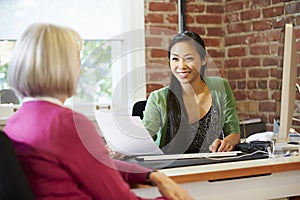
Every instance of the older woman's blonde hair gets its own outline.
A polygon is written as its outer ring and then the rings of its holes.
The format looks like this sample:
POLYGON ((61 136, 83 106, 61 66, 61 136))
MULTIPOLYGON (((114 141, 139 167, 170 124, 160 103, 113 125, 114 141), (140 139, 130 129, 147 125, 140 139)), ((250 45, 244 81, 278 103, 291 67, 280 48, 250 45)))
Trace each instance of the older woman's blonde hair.
POLYGON ((64 27, 51 24, 36 23, 28 27, 17 42, 8 68, 8 81, 11 86, 20 97, 47 97, 64 98, 72 96, 75 91, 80 70, 80 51, 82 44, 82 40, 79 34, 75 31, 69 28, 64 27))

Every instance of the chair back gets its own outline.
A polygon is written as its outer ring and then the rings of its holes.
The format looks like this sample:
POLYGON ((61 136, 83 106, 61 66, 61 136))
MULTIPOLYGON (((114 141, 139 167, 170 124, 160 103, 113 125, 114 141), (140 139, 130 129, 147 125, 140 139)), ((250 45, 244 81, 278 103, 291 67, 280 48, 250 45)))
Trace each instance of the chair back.
POLYGON ((132 116, 139 116, 142 120, 143 118, 143 111, 144 111, 146 106, 147 100, 141 100, 143 101, 138 101, 133 105, 132 112, 132 116))
POLYGON ((17 156, 12 142, 4 132, 0 130, 0 199, 11 200, 33 200, 34 198, 33 194, 25 176, 21 165, 17 156))

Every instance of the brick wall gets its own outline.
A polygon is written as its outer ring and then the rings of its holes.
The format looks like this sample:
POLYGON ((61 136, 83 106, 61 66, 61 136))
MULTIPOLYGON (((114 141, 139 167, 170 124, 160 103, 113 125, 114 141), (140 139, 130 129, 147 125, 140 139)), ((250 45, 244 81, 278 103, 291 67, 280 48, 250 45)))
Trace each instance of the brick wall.
MULTIPOLYGON (((252 117, 261 117, 267 124, 267 128, 271 131, 274 117, 277 118, 279 114, 281 78, 282 74, 282 62, 284 35, 284 23, 293 23, 295 26, 297 42, 298 77, 300 73, 300 1, 284 0, 186 0, 186 29, 196 32, 202 36, 206 43, 208 52, 211 58, 208 68, 208 73, 219 75, 228 79, 233 90, 238 106, 238 113, 241 119, 252 117)), ((178 32, 177 0, 145 0, 145 12, 147 77, 147 83, 156 83, 167 85, 169 81, 170 74, 167 57, 167 48, 169 40, 178 32)), ((300 95, 297 93, 297 99, 300 99, 300 95)), ((295 109, 300 110, 300 107, 295 109)))

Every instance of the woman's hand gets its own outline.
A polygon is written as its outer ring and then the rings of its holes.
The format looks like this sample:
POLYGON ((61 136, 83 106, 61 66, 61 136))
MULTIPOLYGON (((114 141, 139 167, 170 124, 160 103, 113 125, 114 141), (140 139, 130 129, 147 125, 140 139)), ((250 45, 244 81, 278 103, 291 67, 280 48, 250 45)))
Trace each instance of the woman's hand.
POLYGON ((149 176, 150 181, 157 186, 161 194, 165 197, 172 200, 192 200, 187 191, 181 187, 175 182, 167 176, 164 174, 157 171, 153 171, 155 172, 151 172, 149 176))
POLYGON ((224 152, 231 151, 234 147, 230 141, 228 141, 224 140, 216 139, 209 148, 211 152, 224 152))
POLYGON ((210 146, 209 148, 211 152, 227 152, 232 150, 235 146, 236 145, 240 142, 240 134, 238 133, 233 133, 222 139, 224 140, 218 139, 214 140, 214 141, 210 146))

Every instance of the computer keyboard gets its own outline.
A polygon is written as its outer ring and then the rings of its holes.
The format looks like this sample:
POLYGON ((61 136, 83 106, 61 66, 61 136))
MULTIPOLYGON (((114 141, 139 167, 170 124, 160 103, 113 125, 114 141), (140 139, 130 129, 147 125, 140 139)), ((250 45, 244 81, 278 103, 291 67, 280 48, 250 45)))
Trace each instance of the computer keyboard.
POLYGON ((232 151, 228 152, 224 152, 206 153, 200 153, 182 154, 176 154, 158 155, 154 155, 138 156, 134 158, 138 161, 152 161, 161 160, 159 161, 166 160, 177 160, 184 159, 209 158, 225 157, 229 157, 236 156, 242 153, 242 151, 232 151))

